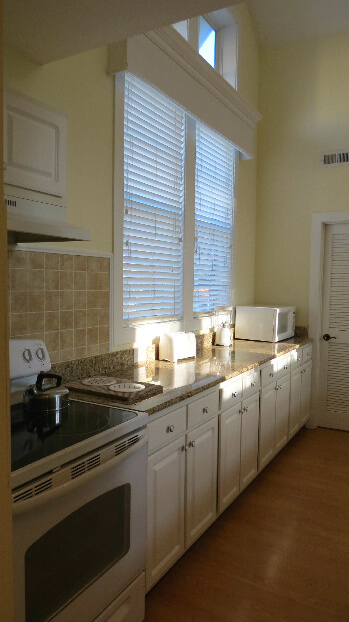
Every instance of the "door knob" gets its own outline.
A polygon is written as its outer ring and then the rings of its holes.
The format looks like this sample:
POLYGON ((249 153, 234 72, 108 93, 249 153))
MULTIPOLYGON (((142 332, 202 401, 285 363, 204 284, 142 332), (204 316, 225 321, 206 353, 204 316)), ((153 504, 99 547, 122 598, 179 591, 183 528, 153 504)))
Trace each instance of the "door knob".
POLYGON ((332 336, 330 336, 330 335, 326 333, 326 334, 323 335, 323 339, 326 341, 329 341, 331 339, 336 339, 336 337, 332 336))

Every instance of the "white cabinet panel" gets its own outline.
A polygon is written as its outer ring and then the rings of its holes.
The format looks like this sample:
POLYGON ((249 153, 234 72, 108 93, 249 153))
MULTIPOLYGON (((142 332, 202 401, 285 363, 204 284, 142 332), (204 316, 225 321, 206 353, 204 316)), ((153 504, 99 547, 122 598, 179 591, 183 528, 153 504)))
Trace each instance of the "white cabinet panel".
POLYGON ((240 476, 240 490, 246 487, 254 478, 257 474, 258 470, 258 439, 259 417, 259 393, 242 402, 241 438, 241 453, 240 476))
POLYGON ((289 428, 289 439, 299 430, 300 421, 301 403, 301 387, 302 373, 300 368, 298 368, 291 373, 290 405, 289 428))
POLYGON ((290 408, 290 374, 288 374, 279 380, 278 380, 275 415, 275 452, 277 453, 287 443, 288 437, 289 414, 290 408))
POLYGON ((273 458, 275 451, 275 414, 277 390, 276 392, 277 384, 274 382, 261 390, 260 417, 259 444, 259 468, 262 469, 273 458))
POLYGON ((60 197, 65 196, 66 186, 66 158, 67 124, 64 116, 31 99, 19 96, 9 92, 4 92, 4 183, 60 197))
POLYGON ((185 436, 149 457, 148 462, 148 488, 147 492, 148 504, 147 545, 147 562, 146 583, 147 591, 164 574, 181 555, 184 550, 184 497, 185 475, 185 436))
POLYGON ((301 428, 307 421, 309 417, 310 411, 311 387, 311 376, 312 364, 313 363, 309 362, 302 367, 301 397, 301 405, 300 424, 301 428))
POLYGON ((217 416, 215 418, 189 433, 187 437, 188 450, 187 453, 187 483, 186 506, 186 547, 190 546, 207 528, 216 519, 217 483, 217 455, 218 421, 217 416))
POLYGON ((240 447, 241 425, 241 404, 227 410, 220 415, 219 448, 219 464, 218 487, 218 511, 221 512, 238 496, 240 489, 240 447))

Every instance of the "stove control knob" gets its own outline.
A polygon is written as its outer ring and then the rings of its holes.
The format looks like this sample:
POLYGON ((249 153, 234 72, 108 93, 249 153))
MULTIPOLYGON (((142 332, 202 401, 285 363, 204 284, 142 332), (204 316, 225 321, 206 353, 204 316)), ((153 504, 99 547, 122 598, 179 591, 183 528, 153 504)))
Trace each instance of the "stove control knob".
POLYGON ((36 355, 37 357, 40 361, 44 361, 45 359, 45 353, 42 347, 39 347, 36 351, 36 355))
POLYGON ((23 354, 22 352, 23 358, 27 363, 31 362, 32 358, 32 354, 30 349, 26 348, 25 350, 24 348, 23 354))

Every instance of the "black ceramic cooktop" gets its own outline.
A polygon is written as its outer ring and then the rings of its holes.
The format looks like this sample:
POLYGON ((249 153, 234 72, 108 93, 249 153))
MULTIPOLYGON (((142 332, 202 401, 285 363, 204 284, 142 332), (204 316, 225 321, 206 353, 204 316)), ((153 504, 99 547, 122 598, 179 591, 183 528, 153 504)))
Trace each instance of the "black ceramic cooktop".
POLYGON ((11 462, 12 472, 82 441, 136 417, 137 413, 125 409, 105 406, 70 400, 68 407, 48 415, 44 415, 33 412, 27 413, 21 403, 11 406, 11 462))

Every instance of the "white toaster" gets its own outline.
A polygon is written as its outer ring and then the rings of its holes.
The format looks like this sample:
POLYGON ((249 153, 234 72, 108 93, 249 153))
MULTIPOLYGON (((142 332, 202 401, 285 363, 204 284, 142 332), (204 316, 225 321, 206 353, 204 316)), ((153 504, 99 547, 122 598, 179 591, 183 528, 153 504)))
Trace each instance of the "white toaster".
POLYGON ((194 333, 188 332, 169 332, 171 333, 166 333, 160 336, 159 347, 159 360, 167 360, 171 362, 175 362, 179 359, 191 358, 196 356, 196 339, 194 333))

